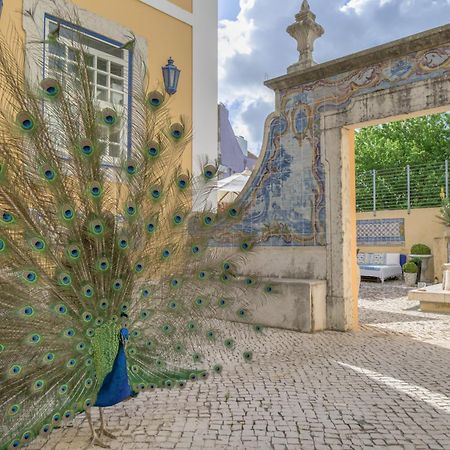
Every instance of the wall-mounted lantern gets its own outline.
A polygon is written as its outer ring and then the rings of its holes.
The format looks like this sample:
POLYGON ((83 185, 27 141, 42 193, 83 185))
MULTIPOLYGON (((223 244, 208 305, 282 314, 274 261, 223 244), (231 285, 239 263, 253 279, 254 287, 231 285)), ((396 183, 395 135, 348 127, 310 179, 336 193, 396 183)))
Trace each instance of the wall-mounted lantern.
POLYGON ((179 79, 181 70, 177 68, 174 64, 174 60, 170 57, 166 66, 162 67, 163 76, 165 88, 166 92, 170 95, 176 94, 179 79))

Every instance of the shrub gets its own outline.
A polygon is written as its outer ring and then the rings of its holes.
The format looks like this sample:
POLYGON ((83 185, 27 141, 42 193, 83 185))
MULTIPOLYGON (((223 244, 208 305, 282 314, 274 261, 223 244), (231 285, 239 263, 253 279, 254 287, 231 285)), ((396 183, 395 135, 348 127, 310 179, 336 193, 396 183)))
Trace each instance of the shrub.
POLYGON ((431 255, 431 250, 427 245, 423 244, 416 244, 411 247, 411 254, 416 255, 431 255))
POLYGON ((442 205, 439 216, 437 216, 441 223, 446 226, 450 228, 450 200, 449 198, 445 198, 442 203, 442 205))
POLYGON ((418 268, 416 264, 412 261, 409 261, 403 265, 403 272, 406 273, 416 273, 418 272, 418 268))

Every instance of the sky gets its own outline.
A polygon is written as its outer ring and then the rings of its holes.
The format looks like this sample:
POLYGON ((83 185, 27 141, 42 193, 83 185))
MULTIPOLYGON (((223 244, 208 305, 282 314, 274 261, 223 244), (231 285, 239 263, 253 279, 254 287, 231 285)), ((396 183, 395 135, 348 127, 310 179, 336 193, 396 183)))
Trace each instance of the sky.
MULTIPOLYGON (((259 155, 265 118, 274 110, 274 93, 263 85, 264 80, 285 74, 288 66, 299 59, 295 41, 286 32, 286 27, 295 21, 294 16, 299 11, 302 0, 219 0, 219 101, 227 106, 235 133, 244 136, 249 142, 249 149, 259 155)), ((450 0, 309 0, 311 9, 317 16, 316 21, 325 28, 325 34, 315 42, 314 60, 320 63, 445 24, 450 22, 450 0)))

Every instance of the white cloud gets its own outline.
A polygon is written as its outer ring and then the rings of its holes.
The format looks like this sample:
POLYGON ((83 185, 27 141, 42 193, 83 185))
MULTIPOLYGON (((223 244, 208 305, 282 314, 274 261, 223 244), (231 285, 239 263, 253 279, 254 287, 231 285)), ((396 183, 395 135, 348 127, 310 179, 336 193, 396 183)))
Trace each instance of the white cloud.
MULTIPOLYGON (((274 99, 272 91, 263 86, 263 80, 285 74, 288 66, 297 60, 296 42, 286 33, 286 27, 294 21, 294 16, 300 9, 301 0, 240 0, 240 12, 235 21, 225 20, 219 22, 219 98, 230 110, 230 116, 236 133, 245 136, 249 141, 249 149, 259 153, 265 117, 274 110, 274 99)), ((325 35, 315 43, 315 61, 322 62, 332 59, 447 23, 450 17, 450 0, 309 0, 312 11, 317 15, 317 20, 325 29, 325 35)))

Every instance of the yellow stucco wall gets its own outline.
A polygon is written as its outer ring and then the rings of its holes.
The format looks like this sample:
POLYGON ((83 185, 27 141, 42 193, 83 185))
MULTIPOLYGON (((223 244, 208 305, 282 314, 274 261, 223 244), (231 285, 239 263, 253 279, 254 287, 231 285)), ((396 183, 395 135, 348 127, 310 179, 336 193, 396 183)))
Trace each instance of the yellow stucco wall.
POLYGON ((192 4, 192 0, 168 0, 172 3, 190 12, 194 11, 193 10, 192 4))
POLYGON ((439 214, 439 208, 425 208, 421 209, 412 209, 410 213, 406 210, 378 211, 375 217, 372 212, 357 213, 357 220, 385 219, 396 218, 396 219, 403 218, 405 221, 405 246, 358 246, 362 252, 391 252, 409 254, 412 245, 419 243, 425 244, 430 247, 435 258, 435 275, 439 280, 441 276, 441 265, 445 262, 447 251, 447 241, 441 239, 449 234, 449 228, 440 223, 437 217, 439 214), (445 248, 440 247, 445 246, 445 248))
MULTIPOLYGON (((151 89, 158 87, 162 88, 163 84, 162 80, 161 67, 167 63, 167 59, 172 56, 176 64, 182 71, 177 93, 171 98, 171 114, 176 118, 182 115, 192 118, 192 98, 193 62, 192 27, 155 9, 137 0, 94 0, 74 0, 71 2, 81 8, 103 17, 128 29, 138 36, 146 39, 148 45, 147 64, 149 70, 150 84, 151 89)), ((22 30, 22 0, 10 0, 4 3, 3 13, 0 23, 0 30, 5 31, 12 23, 17 30, 22 30)), ((191 145, 185 152, 183 160, 183 166, 191 170, 192 164, 192 154, 191 145)), ((170 0, 174 3, 188 10, 192 9, 192 0, 170 0)))

